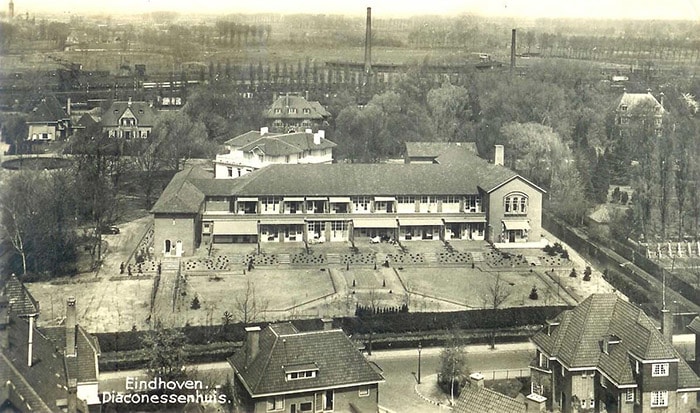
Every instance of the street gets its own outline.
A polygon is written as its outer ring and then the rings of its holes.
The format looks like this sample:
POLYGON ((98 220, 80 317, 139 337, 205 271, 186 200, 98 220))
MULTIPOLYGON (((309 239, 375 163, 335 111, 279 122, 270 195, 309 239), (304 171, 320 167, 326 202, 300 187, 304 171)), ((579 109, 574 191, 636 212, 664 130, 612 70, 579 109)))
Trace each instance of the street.
MULTIPOLYGON (((417 382, 418 356, 418 350, 375 351, 369 359, 377 364, 383 371, 386 382, 380 385, 380 406, 394 412, 411 413, 420 413, 445 412, 446 408, 428 403, 415 393, 414 388, 417 382)), ((509 344, 497 345, 493 351, 485 344, 474 345, 465 347, 470 371, 483 373, 487 380, 492 377, 493 371, 512 370, 521 370, 528 375, 528 365, 534 356, 534 347, 529 343, 515 343, 509 344)), ((439 355, 442 348, 438 347, 421 349, 421 378, 423 382, 429 377, 435 380, 435 376, 439 368, 439 355)))
MULTIPOLYGON (((429 403, 415 393, 414 388, 417 382, 418 353, 417 349, 403 350, 375 351, 368 359, 380 368, 386 380, 380 387, 380 406, 394 412, 409 413, 426 413, 446 411, 446 409, 429 403)), ((482 372, 487 380, 493 376, 493 372, 505 373, 504 370, 510 370, 513 374, 528 373, 527 367, 534 354, 534 347, 529 343, 498 344, 493 351, 485 344, 474 345, 465 347, 470 370, 474 372, 482 372)), ((196 370, 195 377, 200 380, 207 386, 223 383, 232 372, 231 368, 227 362, 217 362, 187 367, 196 370)), ((130 370, 126 371, 100 373, 99 392, 117 391, 124 392, 127 376, 146 380, 145 370, 130 370)), ((438 347, 422 348, 421 355, 421 376, 422 380, 432 376, 433 380, 439 368, 439 355, 442 348, 438 347)))

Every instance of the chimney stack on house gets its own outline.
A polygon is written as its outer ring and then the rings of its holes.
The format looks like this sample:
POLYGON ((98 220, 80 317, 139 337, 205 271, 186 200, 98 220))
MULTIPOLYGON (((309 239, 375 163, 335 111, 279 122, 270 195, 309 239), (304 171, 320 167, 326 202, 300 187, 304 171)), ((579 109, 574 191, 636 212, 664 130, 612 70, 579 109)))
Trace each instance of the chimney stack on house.
POLYGON ((76 356, 76 334, 77 318, 76 301, 75 297, 69 297, 67 300, 66 316, 65 321, 65 329, 66 343, 65 356, 76 356))
POLYGON ((510 66, 511 70, 515 69, 516 63, 516 29, 512 29, 511 49, 511 53, 510 66))
POLYGON ((662 91, 659 96, 659 100, 660 104, 663 108, 664 105, 664 101, 665 95, 662 91))
POLYGON ((474 373, 470 374, 469 379, 470 385, 474 385, 478 388, 483 388, 484 386, 484 375, 478 372, 474 373))
POLYGON ((76 413, 78 410, 77 384, 77 379, 75 378, 68 379, 67 393, 67 413, 76 413))
POLYGON ((325 138, 325 131, 323 130, 318 130, 318 132, 314 133, 314 145, 320 145, 322 140, 325 138))
POLYGON ((661 311, 662 315, 661 324, 661 333, 668 343, 672 343, 673 331, 673 315, 670 310, 665 307, 661 311))
POLYGON ((66 108, 66 112, 68 116, 71 116, 71 99, 69 96, 67 99, 66 108))
POLYGON ((371 7, 367 7, 366 27, 365 48, 364 61, 364 65, 365 73, 368 74, 371 72, 371 7))
POLYGON ((494 164, 497 165, 503 166, 504 164, 504 146, 502 145, 495 145, 494 148, 494 164))
POLYGON ((260 130, 260 135, 261 137, 269 133, 269 128, 267 127, 261 127, 260 130))
POLYGON ((527 413, 532 413, 534 412, 541 413, 545 412, 546 406, 546 402, 547 398, 541 395, 534 393, 532 393, 526 397, 525 405, 527 413))
POLYGON ((323 331, 328 331, 333 329, 333 319, 331 318, 322 318, 321 320, 323 324, 323 331))
POLYGON ((132 98, 130 95, 128 98, 128 107, 131 107, 132 103, 132 98))
POLYGON ((246 366, 250 365, 257 355, 259 350, 259 343, 261 327, 257 326, 245 327, 246 335, 246 342, 245 346, 246 356, 246 366))

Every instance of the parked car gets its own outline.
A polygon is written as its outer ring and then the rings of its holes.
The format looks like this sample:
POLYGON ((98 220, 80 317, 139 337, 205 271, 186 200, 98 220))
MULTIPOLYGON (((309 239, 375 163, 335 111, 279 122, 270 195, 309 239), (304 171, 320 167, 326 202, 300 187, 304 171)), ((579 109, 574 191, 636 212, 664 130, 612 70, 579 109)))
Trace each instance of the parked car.
POLYGON ((119 234, 120 232, 119 228, 115 226, 104 225, 98 228, 100 234, 119 234))

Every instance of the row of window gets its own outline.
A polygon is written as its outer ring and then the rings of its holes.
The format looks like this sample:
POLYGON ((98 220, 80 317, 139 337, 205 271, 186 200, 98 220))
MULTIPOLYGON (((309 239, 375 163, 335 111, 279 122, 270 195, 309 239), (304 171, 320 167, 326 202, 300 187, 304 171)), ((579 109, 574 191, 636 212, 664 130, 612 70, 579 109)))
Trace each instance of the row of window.
MULTIPOLYGON (((298 109, 296 108, 287 108, 287 109, 286 113, 290 114, 294 114, 298 113, 298 109)), ((279 114, 283 113, 283 109, 281 108, 275 108, 274 111, 275 114, 279 114)), ((308 108, 303 108, 302 111, 305 114, 310 114, 311 110, 308 108)))
MULTIPOLYGON (((290 403, 290 411, 295 412, 330 412, 334 411, 334 390, 326 390, 328 391, 314 393, 313 397, 313 401, 306 401, 293 403, 290 403)), ((267 398, 267 412, 277 412, 285 410, 285 400, 284 396, 276 396, 267 398)), ((370 386, 360 386, 358 390, 358 397, 369 397, 370 393, 370 386)))

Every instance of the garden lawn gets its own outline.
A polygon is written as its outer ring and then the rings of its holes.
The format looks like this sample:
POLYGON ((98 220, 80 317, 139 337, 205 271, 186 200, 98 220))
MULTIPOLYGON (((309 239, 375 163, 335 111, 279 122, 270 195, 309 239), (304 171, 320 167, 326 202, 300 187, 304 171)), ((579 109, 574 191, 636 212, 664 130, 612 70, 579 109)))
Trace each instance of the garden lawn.
POLYGON ((192 324, 199 324, 207 318, 207 313, 213 314, 213 323, 219 323, 224 312, 228 311, 237 317, 236 300, 243 301, 245 297, 248 280, 254 288, 254 295, 257 302, 267 303, 266 310, 271 311, 277 311, 288 310, 297 305, 314 300, 335 292, 328 272, 318 269, 282 270, 257 268, 245 274, 219 274, 220 280, 215 280, 207 276, 187 276, 187 294, 184 299, 183 311, 186 312, 188 321, 192 324), (190 309, 190 304, 196 294, 202 306, 197 310, 190 309))
POLYGON ((134 327, 139 330, 149 329, 147 322, 150 312, 150 296, 153 284, 153 279, 149 277, 137 277, 116 281, 90 276, 76 277, 64 284, 57 284, 46 282, 28 283, 26 286, 34 298, 40 303, 41 313, 39 324, 43 326, 60 325, 65 315, 67 297, 75 296, 78 316, 78 323, 90 332, 109 332, 130 330, 134 327))
POLYGON ((500 280, 504 290, 509 292, 508 297, 500 307, 548 305, 554 305, 566 303, 558 296, 557 291, 551 291, 548 287, 536 273, 526 269, 519 271, 498 271, 484 272, 477 269, 440 267, 442 268, 406 268, 398 272, 407 290, 411 292, 464 305, 473 308, 483 308, 492 306, 487 303, 492 301, 492 294, 488 289, 496 283, 496 278, 500 273, 500 280), (539 298, 535 301, 528 298, 534 284, 537 289, 539 298))

